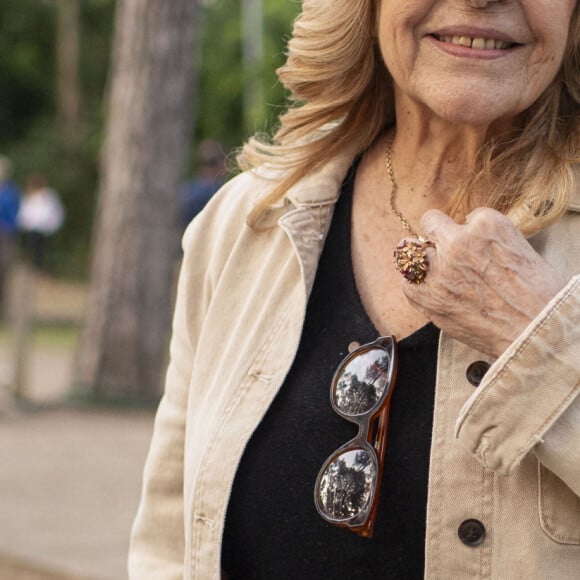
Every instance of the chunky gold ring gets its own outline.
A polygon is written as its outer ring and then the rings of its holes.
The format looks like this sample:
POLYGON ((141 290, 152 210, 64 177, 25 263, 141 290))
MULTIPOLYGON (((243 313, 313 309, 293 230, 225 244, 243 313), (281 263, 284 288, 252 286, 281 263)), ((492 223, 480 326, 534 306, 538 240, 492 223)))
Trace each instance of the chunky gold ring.
POLYGON ((433 242, 426 240, 419 241, 409 240, 404 240, 394 249, 394 264, 396 268, 409 283, 418 284, 424 282, 429 266, 428 256, 426 251, 428 247, 436 247, 433 242))

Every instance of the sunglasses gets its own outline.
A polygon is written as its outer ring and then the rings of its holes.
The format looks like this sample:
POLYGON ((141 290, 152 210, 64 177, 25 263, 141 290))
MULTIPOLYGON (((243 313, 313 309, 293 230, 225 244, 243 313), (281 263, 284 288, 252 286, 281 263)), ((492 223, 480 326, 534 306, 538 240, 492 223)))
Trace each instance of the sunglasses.
POLYGON ((363 537, 372 537, 378 505, 386 445, 390 402, 397 370, 397 344, 394 336, 386 336, 359 347, 348 355, 340 364, 332 379, 330 394, 332 407, 338 415, 359 426, 358 435, 332 453, 319 471, 314 490, 314 498, 317 511, 324 520, 336 526, 346 527, 363 537))

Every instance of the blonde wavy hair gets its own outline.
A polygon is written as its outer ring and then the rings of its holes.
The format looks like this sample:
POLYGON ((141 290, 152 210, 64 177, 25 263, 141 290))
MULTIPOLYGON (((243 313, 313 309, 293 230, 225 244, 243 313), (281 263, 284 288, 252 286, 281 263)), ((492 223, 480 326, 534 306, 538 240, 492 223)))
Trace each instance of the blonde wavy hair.
MULTIPOLYGON (((363 153, 395 119, 392 82, 384 64, 376 41, 379 0, 333 0, 331 11, 322 0, 304 0, 302 12, 295 21, 286 64, 277 71, 281 82, 290 92, 288 111, 280 117, 280 126, 271 141, 257 135, 247 142, 238 157, 239 166, 245 170, 267 164, 284 170, 285 178, 255 208, 247 220, 252 227, 266 209, 281 198, 290 187, 347 148, 357 153, 363 153)), ((488 196, 487 205, 512 216, 524 234, 530 235, 548 226, 560 217, 569 205, 574 189, 574 165, 580 163, 580 4, 577 0, 570 25, 568 43, 561 69, 552 83, 532 106, 522 114, 518 127, 500 141, 487 143, 481 151, 478 166, 465 182, 458 185, 448 208, 450 215, 464 215, 470 208, 470 191, 485 186, 488 196)))

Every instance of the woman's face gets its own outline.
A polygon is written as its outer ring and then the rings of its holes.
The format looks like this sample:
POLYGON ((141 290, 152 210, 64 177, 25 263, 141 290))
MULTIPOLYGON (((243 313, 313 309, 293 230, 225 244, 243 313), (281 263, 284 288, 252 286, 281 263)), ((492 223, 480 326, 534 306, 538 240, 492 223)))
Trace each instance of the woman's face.
POLYGON ((384 60, 394 79, 397 105, 405 107, 417 103, 436 116, 452 122, 471 125, 488 125, 494 121, 510 119, 530 106, 553 80, 560 67, 565 49, 570 21, 576 0, 382 0, 379 15, 379 41, 384 60))

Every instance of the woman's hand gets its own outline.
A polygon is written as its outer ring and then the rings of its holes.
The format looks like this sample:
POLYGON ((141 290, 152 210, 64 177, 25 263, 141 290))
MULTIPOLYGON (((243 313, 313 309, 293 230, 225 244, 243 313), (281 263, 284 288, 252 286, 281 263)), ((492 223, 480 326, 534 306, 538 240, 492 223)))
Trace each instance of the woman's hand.
POLYGON ((493 357, 498 357, 566 284, 559 273, 536 252, 507 217, 490 208, 479 208, 467 216, 465 225, 460 225, 439 210, 425 212, 421 222, 421 229, 426 239, 435 243, 435 248, 428 248, 429 270, 423 284, 413 284, 403 281, 403 291, 410 303, 446 333, 466 344, 493 357))

